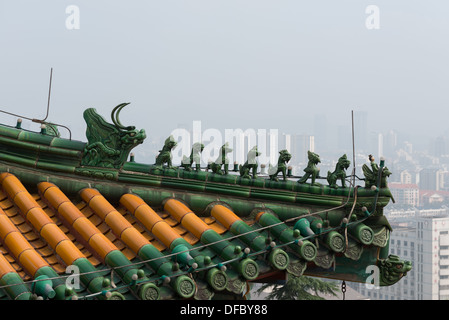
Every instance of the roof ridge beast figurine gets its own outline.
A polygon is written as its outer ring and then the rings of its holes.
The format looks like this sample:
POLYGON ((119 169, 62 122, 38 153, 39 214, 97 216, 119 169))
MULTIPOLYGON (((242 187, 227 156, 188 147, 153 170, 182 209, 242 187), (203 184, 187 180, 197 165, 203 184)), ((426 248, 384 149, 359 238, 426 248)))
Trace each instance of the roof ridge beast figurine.
POLYGON ((154 164, 158 167, 162 167, 165 163, 169 169, 173 169, 172 162, 172 156, 171 152, 177 145, 177 143, 172 135, 170 135, 165 141, 163 148, 159 152, 158 156, 156 158, 156 164, 154 164))
POLYGON ((262 154, 258 151, 257 146, 254 146, 248 153, 247 157, 247 161, 243 164, 245 165, 240 165, 239 168, 240 176, 243 178, 251 178, 250 173, 251 169, 252 171, 252 175, 255 180, 257 177, 257 173, 258 163, 256 158, 262 154))
POLYGON ((288 151, 289 150, 284 149, 284 150, 279 151, 280 156, 279 154, 277 165, 273 166, 269 163, 268 175, 269 173, 270 180, 277 181, 279 181, 277 177, 278 173, 281 172, 283 176, 283 180, 286 181, 287 177, 286 173, 287 171, 287 167, 286 163, 290 161, 292 156, 291 155, 288 151))
POLYGON ((328 183, 331 188, 338 188, 337 181, 338 180, 340 179, 342 187, 343 188, 347 187, 346 186, 346 171, 350 165, 351 162, 348 160, 346 154, 344 154, 344 155, 340 157, 333 172, 329 171, 328 170, 327 179, 328 183))
POLYGON ((310 176, 311 178, 311 185, 318 185, 320 184, 315 182, 317 177, 319 177, 319 173, 320 169, 316 165, 321 162, 319 155, 313 152, 309 151, 308 152, 308 161, 309 159, 307 166, 303 171, 307 173, 297 182, 301 183, 305 183, 310 176))

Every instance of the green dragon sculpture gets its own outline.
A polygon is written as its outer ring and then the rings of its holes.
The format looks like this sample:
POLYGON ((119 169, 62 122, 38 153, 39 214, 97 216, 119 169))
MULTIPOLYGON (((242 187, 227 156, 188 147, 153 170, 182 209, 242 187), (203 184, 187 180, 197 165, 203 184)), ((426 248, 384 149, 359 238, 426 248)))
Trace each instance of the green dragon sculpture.
POLYGON ((131 150, 138 145, 142 143, 146 137, 145 129, 138 130, 133 126, 123 126, 119 119, 119 113, 128 103, 123 103, 118 105, 112 110, 111 117, 113 124, 107 123, 102 116, 97 113, 96 109, 92 108, 87 109, 82 113, 87 125, 86 134, 88 141, 84 149, 81 165, 86 166, 113 168, 121 168, 125 162, 131 150))
POLYGON ((333 172, 328 171, 327 178, 328 183, 331 188, 338 188, 337 181, 340 180, 341 182, 342 188, 346 188, 346 171, 349 167, 351 162, 348 160, 346 154, 344 154, 344 155, 340 157, 333 172))
POLYGON ((271 180, 276 181, 280 181, 277 177, 278 173, 282 172, 283 180, 286 181, 287 179, 287 164, 291 159, 291 154, 285 149, 280 151, 279 152, 278 162, 276 166, 269 165, 268 173, 271 180))
POLYGON ((406 261, 402 260, 396 255, 389 255, 387 259, 379 260, 378 265, 380 273, 379 282, 380 286, 390 286, 396 283, 403 277, 412 269, 412 265, 410 261, 406 261))
POLYGON ((183 156, 180 167, 187 171, 192 171, 192 167, 195 162, 195 167, 197 172, 200 171, 201 159, 201 153, 204 149, 205 145, 199 142, 198 142, 193 144, 191 152, 189 157, 185 156, 183 156))
POLYGON ((321 162, 319 155, 313 152, 309 151, 308 152, 308 164, 304 171, 306 173, 302 178, 298 180, 298 183, 305 183, 311 176, 311 185, 318 185, 320 184, 316 183, 316 179, 319 175, 320 170, 317 166, 317 164, 321 162))
POLYGON ((169 169, 173 169, 174 167, 172 164, 172 151, 177 145, 177 143, 172 135, 170 135, 165 141, 162 150, 159 150, 159 153, 157 157, 156 156, 156 161, 155 165, 160 168, 161 168, 165 163, 169 169))
POLYGON ((242 165, 239 166, 239 170, 241 178, 251 178, 250 173, 252 170, 252 176, 255 180, 257 177, 257 171, 258 165, 257 160, 256 158, 262 154, 258 151, 257 146, 254 146, 248 153, 247 157, 247 161, 242 165))

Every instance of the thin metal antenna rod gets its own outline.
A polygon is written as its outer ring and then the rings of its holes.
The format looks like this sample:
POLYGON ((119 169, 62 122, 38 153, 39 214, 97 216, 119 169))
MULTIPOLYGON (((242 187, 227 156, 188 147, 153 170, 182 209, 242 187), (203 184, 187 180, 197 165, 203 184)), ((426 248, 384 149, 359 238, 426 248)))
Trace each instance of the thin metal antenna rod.
POLYGON ((352 123, 352 139, 353 157, 353 174, 354 184, 353 184, 355 187, 355 176, 356 172, 355 155, 355 137, 354 130, 355 132, 354 125, 354 112, 352 109, 351 113, 352 123))
POLYGON ((53 68, 51 68, 50 76, 49 87, 48 98, 47 105, 47 109, 45 118, 41 120, 39 119, 32 119, 33 122, 40 123, 45 123, 46 120, 49 114, 50 99, 51 95, 52 78, 53 68))
POLYGON ((49 114, 50 99, 51 95, 52 78, 53 68, 51 68, 50 76, 49 87, 48 99, 47 106, 47 112, 45 118, 42 120, 44 121, 46 120, 49 114))
MULTIPOLYGON (((49 115, 50 99, 51 95, 52 79, 53 68, 52 67, 50 73, 49 88, 46 115, 44 119, 40 120, 40 119, 31 118, 2 110, 0 110, 0 112, 13 116, 20 117, 31 121, 36 123, 47 124, 46 119, 47 119, 49 115)), ((71 131, 67 126, 59 124, 53 123, 47 123, 54 125, 62 127, 68 130, 69 134, 69 139, 71 140, 72 135, 71 131)))

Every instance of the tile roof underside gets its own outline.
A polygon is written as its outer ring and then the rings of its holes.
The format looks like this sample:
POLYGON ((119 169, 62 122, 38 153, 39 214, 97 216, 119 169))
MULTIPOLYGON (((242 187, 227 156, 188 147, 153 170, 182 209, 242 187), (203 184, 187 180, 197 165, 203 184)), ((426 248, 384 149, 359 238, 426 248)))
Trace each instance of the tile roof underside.
MULTIPOLYGON (((248 258, 247 244, 234 236, 228 229, 233 221, 243 221, 225 208, 217 208, 214 216, 199 217, 180 201, 173 199, 168 200, 162 209, 155 211, 135 195, 125 194, 118 203, 113 205, 95 189, 82 189, 77 199, 69 199, 54 183, 42 182, 33 190, 27 190, 14 175, 3 172, 0 176, 0 249, 3 255, 0 265, 0 299, 24 299, 28 296, 61 299, 174 299, 185 298, 208 299, 217 294, 228 292, 244 295, 247 288, 246 282, 275 273, 285 268, 273 268, 266 257, 271 249, 265 251, 264 259, 256 259, 257 263, 248 258), (76 265, 81 275, 78 288, 73 289, 67 288, 66 281, 71 274, 65 270, 69 265, 76 265), (52 279, 53 291, 40 284, 52 279), (242 273, 241 268, 254 271, 254 275, 242 273), (21 279, 7 280, 13 275, 18 275, 21 279)), ((282 266, 282 259, 286 259, 291 267, 304 262, 280 250, 277 259, 282 266)), ((254 237, 268 249, 270 243, 263 232, 257 232, 254 237)), ((247 221, 241 230, 251 226, 255 221, 247 221)))

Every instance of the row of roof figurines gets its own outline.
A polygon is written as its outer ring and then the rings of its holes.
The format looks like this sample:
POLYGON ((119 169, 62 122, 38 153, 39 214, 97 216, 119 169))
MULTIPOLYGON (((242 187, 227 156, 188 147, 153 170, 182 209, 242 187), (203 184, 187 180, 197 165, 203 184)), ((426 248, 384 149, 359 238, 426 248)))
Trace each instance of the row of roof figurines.
MULTIPOLYGON (((111 113, 112 124, 108 123, 96 112, 95 108, 89 108, 84 111, 83 116, 87 124, 86 134, 88 141, 84 149, 81 165, 85 166, 106 167, 113 167, 118 168, 122 166, 130 150, 142 142, 147 137, 144 129, 138 130, 133 126, 125 126, 120 123, 119 112, 130 103, 121 103, 114 108, 111 113)), ((380 187, 387 187, 386 178, 391 174, 386 167, 383 167, 382 162, 380 167, 374 162, 374 158, 370 155, 371 168, 365 163, 362 168, 365 178, 365 188, 377 185, 379 171, 381 167, 381 182, 380 187)), ((331 188, 338 188, 337 181, 341 181, 342 188, 346 188, 346 170, 350 167, 350 162, 344 154, 339 159, 333 172, 329 171, 326 178, 331 188)), ((169 136, 165 141, 163 146, 156 158, 155 167, 161 169, 165 166, 170 169, 174 168, 172 164, 172 150, 178 145, 173 136, 169 136)), ((229 161, 226 155, 233 151, 226 142, 220 149, 216 161, 209 163, 207 169, 216 174, 225 175, 229 174, 229 161)), ((260 154, 255 145, 248 153, 246 162, 238 168, 241 178, 256 179, 258 166, 257 158, 260 154)), ((282 172, 283 180, 287 180, 288 163, 292 157, 288 150, 280 150, 277 164, 268 168, 269 180, 279 181, 278 174, 282 172)), ((305 174, 297 182, 305 184, 310 177, 312 185, 321 185, 315 181, 319 176, 320 169, 316 165, 321 162, 319 155, 308 150, 308 164, 304 170, 305 174)), ((194 163, 196 171, 200 171, 201 155, 205 145, 198 142, 193 144, 190 155, 183 157, 180 167, 191 171, 194 163)))
MULTIPOLYGON (((108 123, 96 112, 95 108, 89 108, 84 111, 83 116, 87 124, 86 135, 89 141, 85 146, 81 165, 91 166, 120 167, 133 147, 143 142, 146 137, 144 129, 138 130, 133 126, 125 126, 120 123, 119 112, 130 103, 121 103, 114 108, 111 113, 112 124, 108 123)), ((326 178, 331 188, 338 188, 337 181, 341 180, 341 186, 346 189, 346 171, 351 163, 344 154, 339 159, 333 172, 328 171, 326 178)), ((287 174, 287 164, 292 157, 288 150, 280 150, 277 165, 269 165, 268 174, 270 180, 279 181, 277 174, 281 173, 285 182, 291 174, 287 174)), ((227 142, 219 149, 219 155, 215 161, 208 164, 207 169, 216 174, 225 175, 229 174, 229 160, 226 155, 232 151, 227 142)), ((242 178, 256 179, 258 166, 257 157, 261 155, 255 146, 248 152, 247 160, 243 165, 239 165, 238 170, 242 178)), ((163 147, 156 158, 155 166, 162 169, 165 164, 170 169, 176 168, 172 165, 172 150, 178 145, 172 135, 165 140, 163 147)), ((312 185, 321 185, 315 181, 319 176, 320 169, 316 165, 321 162, 318 154, 308 151, 308 164, 304 170, 305 174, 297 182, 303 184, 310 178, 312 185)), ((183 156, 180 167, 191 172, 194 162, 196 171, 200 171, 201 155, 205 145, 198 142, 193 144, 189 157, 183 156)), ((365 188, 377 185, 379 167, 374 161, 373 156, 369 155, 371 169, 366 163, 362 168, 365 177, 365 188)), ((47 128, 44 124, 40 132, 58 137, 60 136, 57 126, 46 122, 50 131, 43 128, 47 128)), ((380 187, 387 187, 387 177, 392 173, 381 164, 381 182, 380 187)), ((21 118, 17 122, 16 128, 21 130, 21 118)))
MULTIPOLYGON (((334 171, 328 171, 326 179, 331 188, 338 188, 337 182, 341 180, 341 187, 346 189, 346 171, 349 167, 351 163, 345 154, 339 158, 334 171)), ((258 166, 257 157, 261 155, 256 145, 248 152, 246 161, 243 165, 239 165, 237 170, 242 178, 254 179, 258 178, 257 172, 258 166)), ((274 166, 270 164, 268 170, 269 179, 275 181, 279 181, 278 175, 281 173, 284 181, 289 177, 287 163, 291 160, 292 156, 286 149, 279 151, 278 163, 274 166)), ((232 151, 227 142, 219 149, 219 155, 215 161, 209 163, 206 170, 210 170, 216 174, 225 175, 229 174, 229 160, 227 154, 232 151)), ((312 185, 321 185, 315 181, 319 176, 320 169, 316 166, 321 162, 319 155, 308 150, 308 162, 307 166, 304 170, 305 174, 298 180, 298 183, 305 184, 310 177, 312 185)), ((204 144, 198 142, 193 144, 191 152, 189 156, 184 156, 179 167, 189 171, 195 170, 200 172, 201 154, 204 148, 204 144)), ((170 169, 176 168, 172 164, 172 150, 178 145, 171 135, 170 137, 165 140, 164 146, 156 158, 155 166, 161 168, 166 165, 170 169)), ((365 187, 369 187, 376 186, 379 168, 373 156, 369 155, 371 168, 365 163, 362 168, 365 178, 365 187)), ((381 183, 380 187, 387 187, 386 178, 392 173, 386 168, 382 168, 381 183)))

